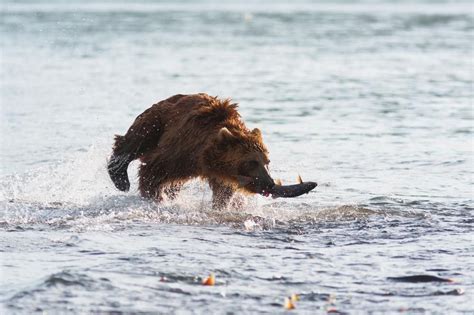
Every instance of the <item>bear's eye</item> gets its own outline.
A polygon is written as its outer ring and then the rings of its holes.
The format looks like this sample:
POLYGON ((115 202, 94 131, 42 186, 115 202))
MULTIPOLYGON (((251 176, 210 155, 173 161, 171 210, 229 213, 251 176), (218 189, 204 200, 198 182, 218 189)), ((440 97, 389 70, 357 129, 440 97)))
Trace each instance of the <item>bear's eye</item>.
POLYGON ((259 164, 257 161, 253 160, 254 161, 249 161, 248 160, 247 165, 249 169, 254 169, 258 168, 259 164))
POLYGON ((241 164, 240 170, 241 174, 247 174, 257 169, 259 165, 259 164, 257 161, 253 160, 251 161, 247 161, 241 164))

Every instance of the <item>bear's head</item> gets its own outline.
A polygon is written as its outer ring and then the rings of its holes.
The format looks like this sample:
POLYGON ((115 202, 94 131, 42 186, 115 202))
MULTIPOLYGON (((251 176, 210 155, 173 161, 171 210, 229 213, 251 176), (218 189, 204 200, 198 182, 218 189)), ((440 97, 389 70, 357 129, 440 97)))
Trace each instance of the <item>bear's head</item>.
POLYGON ((211 177, 218 178, 222 181, 232 184, 237 187, 246 192, 268 195, 270 190, 275 184, 268 171, 268 165, 270 161, 268 157, 268 152, 263 142, 260 130, 256 128, 251 131, 243 131, 237 128, 234 130, 223 127, 218 131, 217 135, 212 143, 206 151, 205 166, 209 172, 211 177))

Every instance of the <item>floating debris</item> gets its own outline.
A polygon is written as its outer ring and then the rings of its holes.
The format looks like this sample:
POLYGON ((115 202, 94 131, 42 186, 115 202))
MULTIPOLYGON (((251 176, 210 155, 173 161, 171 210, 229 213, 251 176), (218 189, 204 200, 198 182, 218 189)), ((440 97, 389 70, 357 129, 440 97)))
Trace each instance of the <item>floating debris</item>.
POLYGON ((285 309, 290 310, 295 309, 296 307, 295 302, 299 301, 300 299, 299 295, 297 294, 291 294, 291 296, 285 298, 284 307, 285 309))
POLYGON ((336 295, 334 294, 329 294, 328 298, 327 299, 327 305, 326 309, 327 313, 333 313, 340 314, 340 313, 334 305, 336 301, 336 295))
POLYGON ((202 283, 204 285, 210 286, 214 286, 215 284, 215 276, 212 272, 209 276, 210 277, 205 278, 202 283))
POLYGON ((295 309, 296 307, 293 301, 292 302, 292 297, 287 297, 285 298, 284 307, 285 309, 290 310, 295 309))

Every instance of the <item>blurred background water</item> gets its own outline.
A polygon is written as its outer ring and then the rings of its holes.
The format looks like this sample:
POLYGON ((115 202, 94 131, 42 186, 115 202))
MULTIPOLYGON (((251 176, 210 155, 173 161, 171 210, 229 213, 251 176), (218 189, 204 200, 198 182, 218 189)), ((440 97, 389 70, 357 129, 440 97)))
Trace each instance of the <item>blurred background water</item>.
MULTIPOLYGON (((473 78, 474 7, 470 2, 429 1, 195 1, 0 1, 1 76, 0 83, 1 120, 0 235, 1 274, 0 299, 5 313, 122 311, 129 312, 205 312, 268 313, 283 312, 283 298, 295 292, 301 295, 296 311, 303 313, 323 313, 335 309, 342 313, 380 312, 439 313, 472 312, 473 268, 473 78), (210 211, 210 190, 201 182, 190 182, 175 203, 153 204, 138 197, 134 180, 130 194, 116 191, 104 170, 114 134, 123 134, 137 115, 154 103, 175 94, 199 92, 231 98, 240 104, 240 111, 249 128, 259 127, 270 150, 272 175, 286 183, 295 182, 297 174, 320 183, 315 192, 290 200, 247 198, 243 211, 210 211), (388 278, 422 274, 456 279, 456 283, 430 282, 422 283, 398 282, 388 278), (218 284, 212 288, 200 286, 200 279, 215 272, 218 284)), ((136 176, 136 163, 131 168, 132 177, 136 176)))

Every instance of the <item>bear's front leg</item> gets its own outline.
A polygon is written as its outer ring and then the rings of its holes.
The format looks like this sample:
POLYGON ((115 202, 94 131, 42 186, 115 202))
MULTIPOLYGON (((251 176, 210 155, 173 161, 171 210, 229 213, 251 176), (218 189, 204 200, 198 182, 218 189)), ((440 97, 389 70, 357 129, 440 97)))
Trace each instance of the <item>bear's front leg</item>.
POLYGON ((232 186, 227 185, 218 180, 214 179, 209 179, 209 185, 213 193, 212 201, 212 205, 213 209, 220 210, 226 208, 230 201, 235 191, 232 186))

